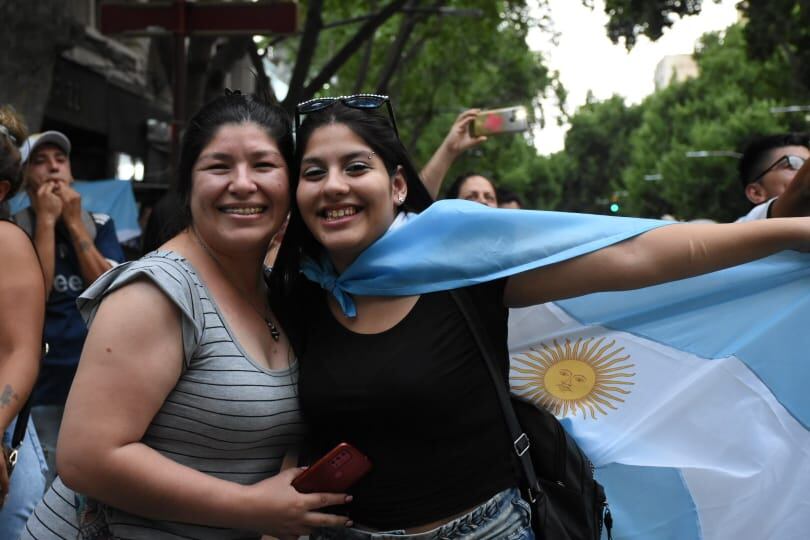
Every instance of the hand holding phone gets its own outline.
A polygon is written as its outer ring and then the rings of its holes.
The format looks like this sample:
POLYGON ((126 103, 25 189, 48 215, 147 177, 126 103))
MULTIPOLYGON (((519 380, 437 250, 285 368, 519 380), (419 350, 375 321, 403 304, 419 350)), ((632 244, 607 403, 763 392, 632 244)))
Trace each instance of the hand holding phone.
POLYGON ((301 493, 313 493, 317 492, 342 493, 346 491, 371 470, 371 462, 368 457, 348 443, 342 442, 299 475, 292 482, 292 486, 301 493))
POLYGON ((497 134, 521 132, 528 129, 528 118, 526 109, 522 106, 514 106, 505 108, 486 110, 481 111, 477 114, 475 119, 470 125, 470 132, 472 136, 493 135, 497 134))

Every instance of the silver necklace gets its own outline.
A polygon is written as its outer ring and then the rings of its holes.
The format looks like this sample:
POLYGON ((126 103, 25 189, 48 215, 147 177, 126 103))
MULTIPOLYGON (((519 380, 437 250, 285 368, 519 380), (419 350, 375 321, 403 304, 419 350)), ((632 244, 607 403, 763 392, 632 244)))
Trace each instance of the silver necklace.
POLYGON ((230 279, 227 272, 218 259, 199 236, 194 228, 191 226, 191 232, 197 242, 206 254, 217 266, 222 273, 226 280, 238 293, 242 298, 262 319, 266 324, 274 341, 278 342, 280 338, 280 332, 278 328, 267 314, 259 311, 249 299, 245 293, 230 279))

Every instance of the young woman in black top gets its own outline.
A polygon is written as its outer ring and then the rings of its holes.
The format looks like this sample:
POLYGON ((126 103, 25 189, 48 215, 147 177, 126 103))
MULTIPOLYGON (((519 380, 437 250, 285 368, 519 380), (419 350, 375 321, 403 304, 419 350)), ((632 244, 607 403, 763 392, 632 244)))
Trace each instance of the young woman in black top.
MULTIPOLYGON (((349 492, 355 497, 347 509, 354 528, 319 530, 315 538, 377 539, 390 536, 424 539, 453 538, 534 538, 529 525, 529 509, 517 493, 518 475, 512 468, 508 436, 486 369, 466 324, 446 291, 407 297, 355 296, 356 316, 346 317, 334 298, 301 275, 301 259, 305 256, 319 261, 325 254, 339 273, 346 269, 363 251, 412 212, 421 212, 432 202, 397 135, 388 99, 353 97, 299 104, 299 111, 307 113, 298 131, 296 155, 290 183, 294 193, 291 220, 272 275, 271 300, 301 360, 300 395, 303 412, 311 427, 311 451, 319 455, 346 440, 370 456, 375 468, 349 492)), ((496 281, 468 288, 507 367, 506 334, 507 308, 530 305, 605 290, 631 289, 703 273, 762 257, 779 250, 810 247, 810 220, 796 219, 732 225, 689 225, 662 227, 586 255, 496 281)))

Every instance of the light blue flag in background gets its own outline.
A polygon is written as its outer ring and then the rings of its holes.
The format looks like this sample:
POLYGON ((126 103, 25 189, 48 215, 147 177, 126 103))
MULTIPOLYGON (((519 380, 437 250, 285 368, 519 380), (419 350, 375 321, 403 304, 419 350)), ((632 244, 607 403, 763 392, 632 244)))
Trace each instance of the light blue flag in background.
MULTIPOLYGON (((114 180, 82 181, 75 181, 71 184, 74 189, 82 195, 82 207, 89 211, 104 213, 112 217, 116 228, 116 234, 119 242, 123 243, 142 235, 138 221, 138 208, 134 196, 132 184, 130 181, 114 180)), ((27 195, 23 192, 10 199, 9 204, 12 214, 31 205, 27 195)))
MULTIPOLYGON (((810 539, 810 255, 785 252, 756 262, 694 278, 629 292, 604 293, 511 311, 509 338, 512 392, 554 411, 594 462, 598 479, 604 483, 614 518, 614 538, 640 540, 810 539)), ((388 233, 369 248, 339 277, 313 263, 307 276, 320 283, 351 309, 351 294, 407 295, 459 287, 505 276, 586 253, 664 224, 656 221, 545 212, 491 210, 474 203, 442 201, 388 233)))

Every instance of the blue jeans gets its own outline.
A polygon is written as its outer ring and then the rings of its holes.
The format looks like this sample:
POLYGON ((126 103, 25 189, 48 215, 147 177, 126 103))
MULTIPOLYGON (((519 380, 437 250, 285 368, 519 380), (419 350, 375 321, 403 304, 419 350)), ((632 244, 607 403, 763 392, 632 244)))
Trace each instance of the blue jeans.
POLYGON ((404 530, 396 530, 372 532, 351 528, 340 528, 320 529, 311 535, 312 540, 450 540, 454 539, 477 540, 495 539, 502 540, 535 540, 531 526, 531 514, 529 505, 522 499, 518 490, 513 488, 499 493, 461 517, 452 520, 430 531, 407 535, 404 530))
MULTIPOLYGON (((16 539, 21 534, 30 515, 43 496, 45 488, 45 475, 47 468, 44 457, 33 422, 29 419, 27 430, 22 445, 19 450, 18 459, 11 478, 9 494, 0 513, 0 538, 16 539)), ((13 431, 16 423, 15 419, 3 435, 3 443, 10 446, 13 431)))
POLYGON ((42 450, 44 454, 48 471, 46 474, 46 487, 52 483, 57 473, 55 457, 59 431, 64 411, 64 405, 34 405, 31 410, 31 416, 36 426, 42 450))

